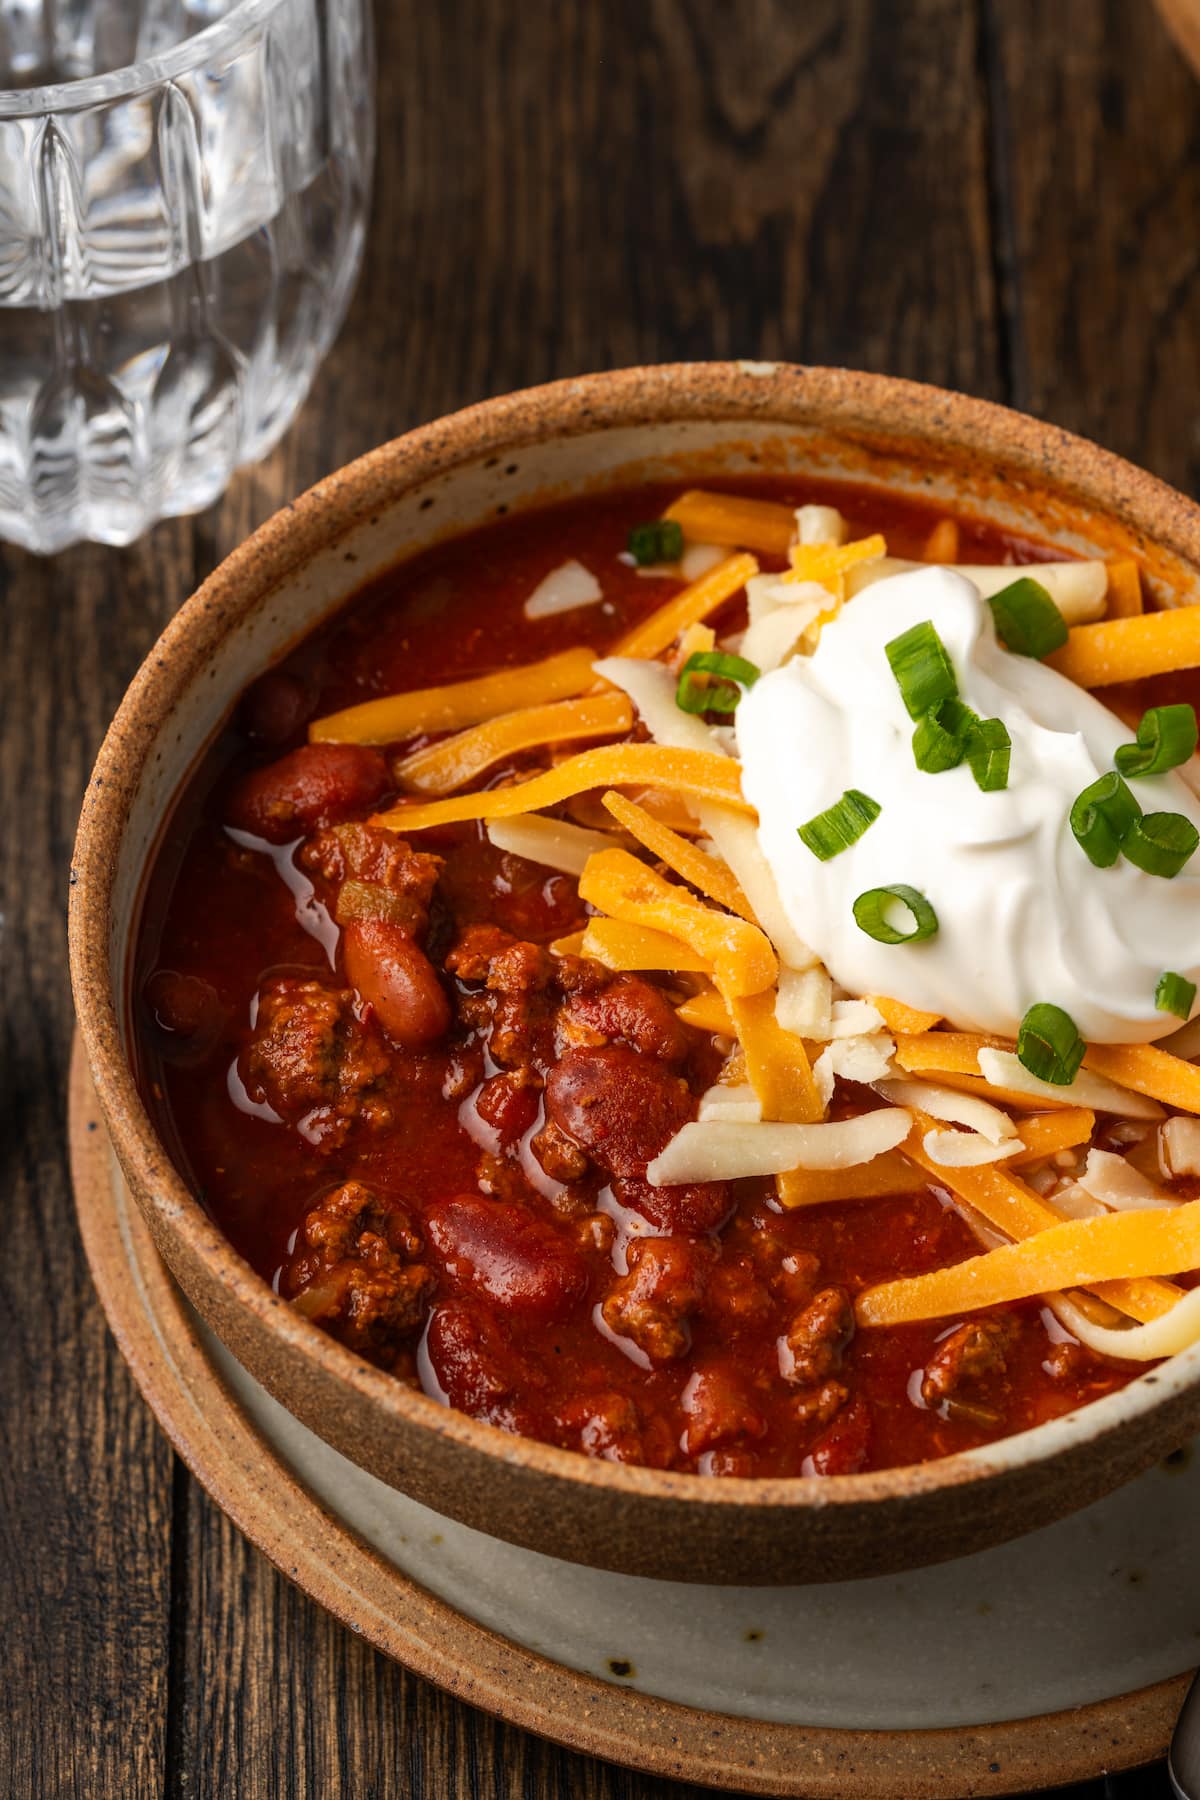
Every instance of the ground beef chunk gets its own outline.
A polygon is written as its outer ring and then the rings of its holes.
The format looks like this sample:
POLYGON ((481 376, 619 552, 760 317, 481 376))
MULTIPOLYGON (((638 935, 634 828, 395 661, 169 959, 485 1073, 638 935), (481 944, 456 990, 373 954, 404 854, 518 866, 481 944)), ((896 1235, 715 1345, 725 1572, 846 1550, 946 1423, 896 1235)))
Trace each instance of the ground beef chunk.
POLYGON ((508 1332, 487 1308, 470 1299, 457 1299, 439 1304, 431 1315, 425 1343, 429 1364, 449 1406, 511 1432, 536 1436, 536 1418, 521 1401, 520 1395, 535 1396, 544 1384, 536 1369, 514 1347, 508 1332))
POLYGON ((688 1317, 699 1308, 717 1251, 709 1242, 683 1237, 648 1237, 635 1240, 628 1250, 628 1273, 616 1281, 601 1305, 604 1321, 615 1334, 629 1338, 653 1362, 666 1362, 685 1355, 691 1343, 688 1317))
POLYGON ((559 1044, 592 1045, 621 1042, 642 1054, 669 1063, 681 1063, 688 1054, 691 1036, 662 992, 636 975, 623 974, 599 991, 573 993, 558 1013, 559 1044))
POLYGON ((491 1057, 501 1068, 514 1071, 531 1070, 542 1078, 554 1060, 554 1016, 558 996, 551 990, 555 962, 543 948, 514 938, 497 926, 477 925, 468 928, 446 958, 445 968, 464 982, 484 983, 488 998, 486 1006, 460 1006, 460 1013, 486 1037, 491 1057))
POLYGON ((311 874, 339 889, 348 881, 381 891, 381 916, 395 924, 404 924, 414 936, 421 936, 427 926, 429 908, 444 859, 412 848, 408 842, 383 829, 355 822, 320 831, 301 848, 298 861, 311 874))
POLYGON ((714 1183, 655 1188, 645 1180, 646 1167, 682 1125, 692 1117, 695 1103, 685 1081, 660 1063, 618 1044, 599 1048, 576 1048, 563 1053, 546 1084, 546 1116, 612 1178, 617 1199, 666 1232, 713 1230, 727 1214, 731 1203, 728 1184, 714 1183))
POLYGON ((246 1091, 255 1103, 268 1105, 285 1120, 298 1125, 310 1142, 323 1150, 339 1146, 355 1119, 377 1126, 389 1124, 392 1113, 381 1090, 390 1065, 386 1049, 358 1022, 351 991, 330 989, 317 981, 285 976, 267 984, 260 994, 254 1033, 241 1058, 246 1091))
POLYGON ((699 1456, 717 1447, 737 1444, 764 1436, 767 1424, 751 1402, 744 1383, 735 1372, 722 1365, 696 1369, 683 1390, 681 1404, 686 1420, 683 1436, 683 1448, 688 1456, 699 1456))
POLYGON ((830 1287, 818 1292, 809 1303, 792 1321, 785 1338, 786 1352, 782 1359, 784 1378, 800 1387, 812 1387, 823 1383, 840 1368, 844 1349, 853 1334, 854 1320, 851 1302, 842 1288, 830 1287))
POLYGON ((1018 1324, 1012 1317, 1001 1315, 966 1322, 955 1329, 941 1343, 926 1367, 921 1384, 921 1395, 926 1405, 934 1409, 945 1406, 974 1412, 978 1410, 973 1395, 992 1378, 1004 1375, 1007 1354, 1017 1336, 1018 1324))
POLYGON ((650 1467, 666 1468, 673 1459, 675 1444, 665 1420, 657 1416, 647 1422, 634 1398, 605 1390, 564 1402, 555 1420, 565 1446, 578 1449, 595 1458, 650 1467))
POLYGON ((583 1179, 589 1166, 587 1157, 574 1141, 570 1138, 552 1121, 548 1121, 530 1140, 530 1149, 545 1173, 553 1180, 569 1184, 583 1179))
POLYGON ((420 1330, 435 1284, 434 1272, 423 1259, 423 1241, 404 1206, 353 1180, 333 1191, 307 1215, 299 1235, 299 1243, 281 1278, 281 1290, 302 1312, 358 1353, 387 1368, 420 1330))
POLYGON ((797 1396, 793 1405, 793 1416, 799 1426, 826 1425, 846 1403, 849 1397, 849 1391, 842 1383, 830 1381, 797 1396))
POLYGON ((727 1247, 710 1280, 704 1308, 706 1315, 729 1331, 764 1322, 772 1310, 771 1296, 766 1286, 759 1278, 750 1258, 732 1254, 727 1247))

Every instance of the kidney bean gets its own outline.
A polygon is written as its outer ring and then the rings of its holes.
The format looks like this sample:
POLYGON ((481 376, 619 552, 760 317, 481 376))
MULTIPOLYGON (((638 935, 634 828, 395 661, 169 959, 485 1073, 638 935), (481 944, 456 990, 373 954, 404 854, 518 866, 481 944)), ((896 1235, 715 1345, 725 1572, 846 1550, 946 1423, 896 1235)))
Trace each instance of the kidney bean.
POLYGON ((253 741, 272 747, 280 746, 294 737, 306 723, 311 709, 309 693, 297 675, 281 670, 269 670, 252 685, 243 697, 238 715, 242 729, 253 741))
POLYGON ((340 744, 306 744, 266 766, 251 771, 234 786, 225 810, 228 824, 279 845, 348 817, 378 802, 391 784, 386 761, 377 750, 364 746, 340 744))
POLYGON ((856 1473, 862 1469, 870 1454, 871 1420, 869 1408, 860 1396, 846 1405, 814 1445, 810 1454, 812 1472, 819 1476, 830 1476, 856 1473))
POLYGON ((161 1046, 168 1055, 178 1059, 193 1059, 202 1056, 215 1042, 227 1017, 226 1009, 213 985, 202 978, 168 969, 154 971, 146 984, 143 997, 161 1036, 161 1046))
POLYGON ((449 1026, 451 1015, 449 1003, 431 963, 404 928, 377 920, 354 920, 343 929, 343 952, 347 978, 365 1003, 370 1005, 387 1035, 399 1046, 413 1048, 440 1038, 449 1026))
POLYGON ((541 1384, 535 1370, 515 1351, 497 1321, 484 1308, 471 1301, 454 1299, 439 1303, 431 1315, 424 1346, 429 1366, 449 1406, 506 1429, 529 1434, 536 1428, 533 1415, 514 1401, 514 1396, 534 1394, 541 1384))
POLYGON ((464 1195, 436 1203, 426 1213, 426 1230, 430 1248, 448 1280, 481 1296, 510 1314, 541 1322, 564 1318, 585 1298, 589 1271, 583 1257, 568 1239, 518 1206, 464 1195))
POLYGON ((617 1199, 666 1232, 703 1232, 715 1229, 730 1211, 731 1199, 728 1184, 719 1182, 655 1188, 644 1179, 647 1165, 694 1112, 694 1100, 685 1082, 660 1063, 621 1045, 575 1049, 566 1052, 547 1078, 546 1116, 615 1179, 617 1199))

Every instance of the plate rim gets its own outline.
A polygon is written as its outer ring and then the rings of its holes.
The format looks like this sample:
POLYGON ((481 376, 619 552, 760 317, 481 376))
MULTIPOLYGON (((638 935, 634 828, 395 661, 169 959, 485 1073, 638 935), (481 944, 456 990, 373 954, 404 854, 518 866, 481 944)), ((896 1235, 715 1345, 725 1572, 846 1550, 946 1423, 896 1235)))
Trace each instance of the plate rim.
POLYGON ((109 1327, 145 1401, 181 1459, 221 1510, 278 1571, 380 1652, 463 1701, 576 1751, 659 1776, 770 1797, 805 1795, 805 1800, 887 1800, 901 1790, 908 1800, 962 1800, 1040 1790, 1138 1766, 1165 1754, 1175 1716, 1192 1677, 1188 1673, 1079 1708, 981 1726, 892 1730, 811 1727, 695 1709, 567 1668, 492 1631, 401 1572, 316 1498, 276 1451, 266 1446, 199 1341, 181 1293, 155 1248, 148 1225, 131 1199, 124 1207, 116 1187, 117 1166, 77 1030, 68 1079, 67 1136, 76 1211, 88 1266, 109 1327))

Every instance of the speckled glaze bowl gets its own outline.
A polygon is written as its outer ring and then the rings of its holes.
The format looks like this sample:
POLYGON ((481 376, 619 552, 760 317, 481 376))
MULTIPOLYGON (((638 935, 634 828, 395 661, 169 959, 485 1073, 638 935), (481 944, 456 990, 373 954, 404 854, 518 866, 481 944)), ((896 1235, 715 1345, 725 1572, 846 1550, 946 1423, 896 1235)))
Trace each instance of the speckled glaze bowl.
POLYGON ((226 1241, 172 1165, 138 1095, 128 1056, 130 947, 144 873, 176 790, 247 684, 367 580, 417 550, 510 509, 647 478, 699 480, 720 473, 793 470, 878 483, 955 504, 1084 554, 1136 554, 1159 598, 1172 604, 1200 599, 1200 508, 1146 474, 1051 425, 935 388, 851 372, 759 363, 658 366, 569 380, 484 403, 399 438, 322 482, 237 549, 180 611, 137 674, 103 744, 82 808, 70 897, 71 966, 79 1023, 101 1106, 121 1165, 164 1258, 193 1304, 242 1364, 306 1425, 383 1481, 474 1527, 564 1558, 631 1573, 702 1582, 793 1583, 878 1575, 965 1554, 1053 1520, 1121 1483, 1200 1428, 1200 1345, 1078 1412, 990 1446, 921 1466, 818 1480, 713 1480, 611 1464, 505 1434, 416 1394, 324 1335, 272 1292, 226 1241))

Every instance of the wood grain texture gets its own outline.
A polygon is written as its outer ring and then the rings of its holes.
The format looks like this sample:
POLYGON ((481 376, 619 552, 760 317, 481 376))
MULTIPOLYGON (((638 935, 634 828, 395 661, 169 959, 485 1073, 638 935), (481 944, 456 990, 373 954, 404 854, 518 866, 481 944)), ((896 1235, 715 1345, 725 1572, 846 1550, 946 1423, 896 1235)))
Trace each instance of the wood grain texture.
MULTIPOLYGON (((249 1549, 168 1455, 105 1333, 73 1235, 60 1105, 70 1024, 61 921, 74 816, 93 751, 129 676, 183 596, 259 521, 323 473, 405 427, 507 387, 640 360, 735 355, 841 362, 944 382, 1054 416, 1194 487, 1200 244, 1199 91, 1142 0, 738 0, 612 0, 573 8, 542 0, 385 0, 379 7, 381 145, 368 259, 349 321, 296 428, 202 518, 164 524, 131 551, 80 550, 49 564, 0 550, 0 890, 4 1028, 0 1100, 10 1254, 4 1269, 0 1425, 0 1581, 5 1597, 6 1730, 0 1734, 0 1793, 24 1796, 410 1796, 417 1800, 664 1800, 685 1790, 581 1759, 485 1718, 389 1665, 296 1592, 249 1549)), ((1118 1784, 1123 1795, 1163 1792, 1156 1775, 1118 1784)))

